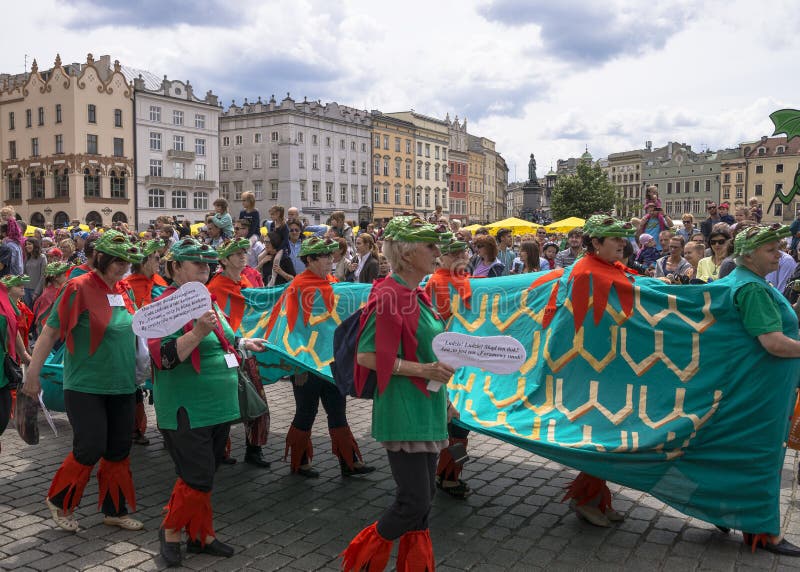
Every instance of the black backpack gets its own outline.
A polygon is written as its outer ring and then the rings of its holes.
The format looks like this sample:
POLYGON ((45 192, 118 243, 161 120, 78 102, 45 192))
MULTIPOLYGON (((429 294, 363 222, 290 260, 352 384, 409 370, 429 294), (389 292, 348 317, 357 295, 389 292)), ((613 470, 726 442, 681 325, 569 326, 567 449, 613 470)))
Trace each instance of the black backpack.
POLYGON ((357 344, 360 327, 360 322, 363 306, 342 322, 336 329, 334 333, 334 360, 330 366, 334 381, 342 395, 361 398, 372 399, 377 385, 377 376, 374 370, 370 371, 361 394, 357 394, 354 383, 354 373, 357 351, 357 344))

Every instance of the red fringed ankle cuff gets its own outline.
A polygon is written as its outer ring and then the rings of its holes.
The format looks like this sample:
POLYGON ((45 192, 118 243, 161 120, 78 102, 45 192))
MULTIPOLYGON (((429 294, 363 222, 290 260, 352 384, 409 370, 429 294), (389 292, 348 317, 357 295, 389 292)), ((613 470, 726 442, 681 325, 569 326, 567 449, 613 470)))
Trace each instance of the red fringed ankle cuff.
POLYGON ((211 493, 199 491, 188 486, 180 477, 176 482, 169 503, 166 508, 167 513, 162 524, 163 528, 173 530, 185 529, 191 540, 200 541, 201 545, 205 545, 205 541, 208 536, 215 537, 211 503, 211 493))
POLYGON ((68 514, 72 513, 80 502, 86 485, 91 475, 93 465, 84 465, 77 462, 71 451, 65 459, 54 477, 48 492, 48 498, 51 499, 66 489, 66 494, 64 495, 62 509, 68 514))
POLYGON ((335 456, 344 461, 348 468, 353 469, 355 460, 364 462, 357 444, 348 425, 335 428, 329 429, 332 445, 332 451, 335 456))
POLYGON ((284 462, 291 451, 291 472, 297 472, 303 463, 304 456, 309 462, 313 457, 313 449, 310 437, 310 431, 303 431, 291 425, 286 438, 286 444, 284 458, 284 462))
POLYGON ((135 490, 129 463, 129 457, 121 461, 114 462, 101 459, 98 473, 99 495, 98 507, 101 508, 106 495, 110 494, 116 510, 119 511, 119 500, 120 492, 124 497, 131 511, 135 511, 136 507, 135 490))
POLYGON ((598 502, 597 506, 603 513, 611 509, 611 494, 605 480, 595 477, 582 471, 569 486, 563 500, 574 499, 578 505, 583 505, 598 502))
POLYGON ((358 534, 341 554, 343 572, 360 572, 365 570, 369 572, 382 572, 386 567, 390 557, 393 541, 384 539, 377 531, 375 522, 358 534))

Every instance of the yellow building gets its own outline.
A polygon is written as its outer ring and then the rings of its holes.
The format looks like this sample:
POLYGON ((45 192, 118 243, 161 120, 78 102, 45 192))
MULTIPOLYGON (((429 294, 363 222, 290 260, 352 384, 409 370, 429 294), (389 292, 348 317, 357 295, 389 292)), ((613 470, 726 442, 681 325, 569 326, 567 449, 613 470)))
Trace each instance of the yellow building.
POLYGON ((416 146, 414 123, 384 114, 379 111, 372 111, 372 162, 373 220, 386 222, 392 217, 414 209, 414 192, 415 184, 414 153, 416 146))
POLYGON ((793 220, 800 205, 796 199, 785 205, 779 197, 788 195, 793 186, 797 174, 800 174, 800 137, 788 142, 786 136, 780 137, 762 137, 758 142, 743 144, 743 151, 747 161, 746 188, 745 201, 749 203, 750 198, 755 198, 761 203, 763 211, 762 222, 769 223, 778 222, 787 223, 793 220))
POLYGON ((734 214, 737 208, 746 206, 745 196, 747 169, 747 160, 743 155, 740 149, 735 151, 728 151, 727 154, 722 156, 720 172, 721 181, 720 202, 728 202, 730 205, 730 213, 734 214))
MULTIPOLYGON (((644 150, 633 150, 617 153, 613 153, 608 156, 608 163, 603 167, 609 180, 614 186, 617 193, 616 214, 626 219, 636 216, 641 216, 643 203, 643 192, 641 176, 644 150)), ((668 215, 673 216, 680 216, 680 206, 673 213, 670 201, 668 215)), ((668 208, 665 203, 664 208, 668 208)))
POLYGON ((118 61, 111 64, 107 55, 96 62, 90 53, 85 63, 64 65, 57 55, 53 68, 40 73, 35 59, 29 74, 0 76, 0 148, 3 202, 14 207, 23 220, 40 227, 51 220, 59 227, 73 219, 107 225, 115 221, 134 223, 135 214, 134 186, 132 182, 134 147, 133 89, 124 76, 118 61))

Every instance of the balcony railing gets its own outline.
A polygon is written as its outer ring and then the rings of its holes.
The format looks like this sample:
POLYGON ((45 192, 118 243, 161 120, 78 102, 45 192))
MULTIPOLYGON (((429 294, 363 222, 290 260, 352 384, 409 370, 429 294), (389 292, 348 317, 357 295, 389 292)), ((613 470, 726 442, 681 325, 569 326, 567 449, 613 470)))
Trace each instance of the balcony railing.
POLYGON ((167 157, 171 159, 176 159, 190 161, 195 161, 195 152, 191 151, 184 151, 172 149, 167 150, 167 157))
POLYGON ((164 177, 152 176, 145 176, 145 185, 148 187, 174 187, 197 188, 213 190, 217 186, 217 181, 187 178, 164 177))

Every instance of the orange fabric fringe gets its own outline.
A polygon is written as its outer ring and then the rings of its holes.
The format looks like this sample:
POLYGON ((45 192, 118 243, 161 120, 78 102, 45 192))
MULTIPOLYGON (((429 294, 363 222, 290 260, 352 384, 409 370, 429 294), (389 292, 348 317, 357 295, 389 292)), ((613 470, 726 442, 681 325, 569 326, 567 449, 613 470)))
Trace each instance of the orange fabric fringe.
POLYGON ((590 295, 593 300, 593 315, 596 326, 605 312, 611 288, 615 287, 622 311, 627 318, 632 314, 634 298, 633 281, 626 271, 626 267, 622 263, 618 262, 611 264, 600 259, 592 254, 587 254, 581 258, 573 265, 569 280, 573 283, 572 296, 575 329, 576 333, 582 326, 588 310, 590 295))
POLYGON ((425 290, 431 298, 438 313, 446 320, 450 319, 451 313, 450 308, 451 304, 450 285, 458 293, 466 308, 470 309, 471 287, 468 274, 454 274, 449 269, 438 268, 430 277, 425 287, 425 290))
MULTIPOLYGON (((437 467, 436 473, 442 480, 451 481, 458 481, 462 471, 463 465, 456 464, 447 447, 441 451, 437 467)), ((468 444, 468 439, 464 438, 449 438, 449 447, 460 442, 466 448, 468 444)))
POLYGON ((284 458, 284 462, 291 451, 291 472, 297 472, 303 463, 304 455, 309 462, 313 457, 313 449, 310 437, 310 431, 302 431, 291 425, 286 438, 286 444, 284 458))
POLYGON ((365 570, 369 572, 381 572, 387 567, 394 541, 384 539, 377 531, 376 523, 373 523, 358 534, 341 554, 342 560, 342 571, 347 572, 360 572, 365 570))
POLYGON ((165 508, 167 513, 162 523, 163 528, 173 530, 180 530, 185 529, 190 539, 200 542, 203 547, 207 537, 215 537, 213 526, 213 516, 211 504, 211 493, 199 491, 188 486, 180 477, 176 482, 171 495, 169 503, 165 508))
POLYGON ((264 337, 268 337, 272 330, 280 313, 281 308, 285 308, 286 314, 287 326, 290 332, 294 330, 299 313, 302 312, 303 323, 307 325, 313 308, 315 296, 318 292, 324 303, 326 310, 331 311, 334 306, 334 294, 331 284, 337 281, 331 276, 321 278, 307 269, 295 277, 288 285, 271 311, 270 318, 265 328, 264 337))
POLYGON ((354 468, 354 463, 356 459, 361 462, 363 461, 358 445, 353 436, 349 426, 335 428, 329 429, 332 445, 332 451, 335 456, 344 461, 351 470, 354 468))
POLYGON ((101 459, 97 476, 99 488, 98 501, 98 508, 101 508, 106 495, 110 494, 116 510, 119 511, 119 495, 122 493, 131 511, 136 511, 135 489, 130 468, 129 458, 125 458, 124 460, 115 462, 101 459))
POLYGON ((403 535, 400 540, 397 558, 397 572, 435 572, 435 563, 432 544, 428 530, 427 530, 409 532, 403 535))
POLYGON ((84 465, 77 462, 72 452, 70 452, 65 459, 54 477, 48 492, 48 498, 51 499, 66 489, 67 491, 63 501, 62 507, 66 514, 71 514, 78 505, 82 497, 85 487, 89 480, 94 465, 84 465))
POLYGON ((573 481, 569 486, 562 502, 574 498, 578 505, 584 505, 588 503, 592 503, 599 498, 598 508, 603 512, 611 509, 611 494, 605 480, 595 477, 582 471, 573 481))

